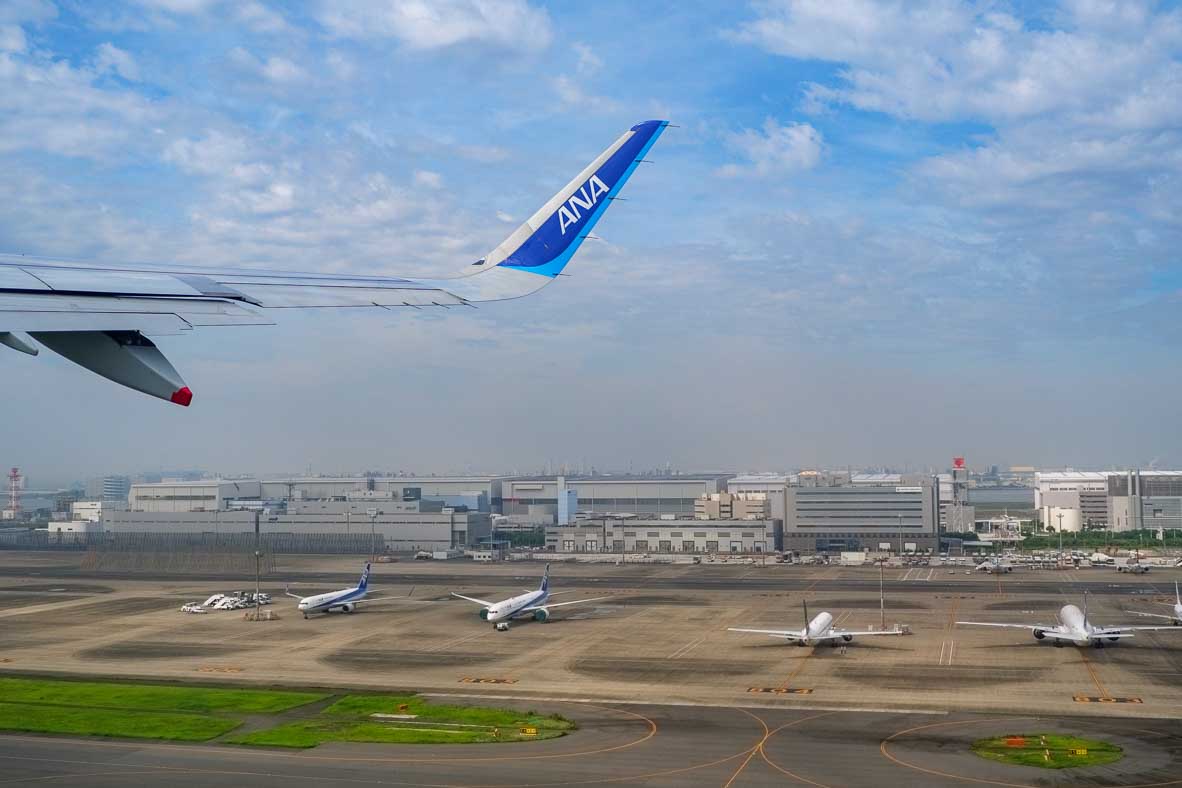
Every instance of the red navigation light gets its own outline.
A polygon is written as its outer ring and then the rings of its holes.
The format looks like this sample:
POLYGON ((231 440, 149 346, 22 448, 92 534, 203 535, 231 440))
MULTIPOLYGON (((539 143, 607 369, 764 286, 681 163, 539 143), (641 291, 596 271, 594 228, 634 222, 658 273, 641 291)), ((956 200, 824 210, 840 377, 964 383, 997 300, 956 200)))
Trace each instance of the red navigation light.
POLYGON ((172 393, 170 400, 172 402, 187 407, 191 404, 193 395, 189 387, 185 386, 172 393))
POLYGON ((962 457, 953 457, 953 464, 954 468, 961 469, 965 467, 965 459, 962 457))

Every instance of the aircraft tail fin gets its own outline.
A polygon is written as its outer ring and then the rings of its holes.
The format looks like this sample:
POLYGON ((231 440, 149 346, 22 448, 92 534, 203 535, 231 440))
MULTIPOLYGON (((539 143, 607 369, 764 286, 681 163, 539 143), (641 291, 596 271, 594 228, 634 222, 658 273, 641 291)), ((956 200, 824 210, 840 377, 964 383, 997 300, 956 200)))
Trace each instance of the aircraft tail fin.
POLYGON ((358 587, 359 590, 364 591, 367 589, 371 567, 370 563, 367 562, 361 575, 358 587))
POLYGON ((1088 593, 1085 589, 1083 595, 1083 609, 1082 611, 1085 624, 1089 623, 1088 614, 1088 593))
POLYGON ((549 583, 549 578, 550 564, 547 562, 541 582, 539 590, 544 591, 548 591, 549 583))
POLYGON ((803 631, 807 634, 810 621, 807 605, 807 601, 803 600, 802 601, 804 620, 804 627, 803 631))
POLYGON ((1176 603, 1182 606, 1182 592, 1179 591, 1179 582, 1177 581, 1175 582, 1176 598, 1176 603))

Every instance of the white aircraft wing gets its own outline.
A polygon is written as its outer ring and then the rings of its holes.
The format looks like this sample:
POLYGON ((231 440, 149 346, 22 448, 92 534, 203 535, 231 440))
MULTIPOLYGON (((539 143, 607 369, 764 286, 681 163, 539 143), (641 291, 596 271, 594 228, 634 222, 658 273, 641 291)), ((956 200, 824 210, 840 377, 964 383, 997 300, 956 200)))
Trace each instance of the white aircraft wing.
POLYGON ((188 407, 194 395, 179 374, 149 337, 182 334, 195 328, 271 324, 275 315, 288 308, 324 308, 465 307, 477 302, 517 298, 533 293, 555 280, 669 122, 653 120, 640 123, 623 134, 488 255, 468 265, 463 274, 454 278, 433 279, 255 270, 218 271, 180 265, 168 266, 120 263, 105 264, 0 254, 0 344, 34 356, 42 345, 93 372, 135 390, 188 407))
POLYGON ((521 612, 529 612, 543 608, 548 609, 596 601, 609 598, 609 596, 601 596, 599 597, 591 598, 539 605, 523 608, 521 612))
POLYGON ((1109 632, 1114 635, 1118 633, 1126 632, 1147 631, 1169 631, 1182 632, 1182 627, 1171 625, 1155 626, 1127 626, 1107 627, 1102 630, 1104 636, 1109 636, 1109 632))
POLYGON ((495 603, 485 600, 467 596, 453 592, 452 591, 451 596, 475 603, 487 607, 493 606, 495 603))
POLYGON ((892 636, 897 636, 905 634, 902 630, 870 630, 862 631, 838 629, 830 629, 830 637, 858 636, 858 637, 887 635, 892 636))
POLYGON ((1133 615, 1170 620, 1178 620, 1178 616, 1172 615, 1156 614, 1137 611, 1130 611, 1133 615))
MULTIPOLYGON (((1057 630, 1057 625, 1047 625, 1035 624, 1037 625, 1004 623, 964 621, 956 621, 955 625, 963 625, 1018 629, 1031 631, 1040 630, 1050 633, 1057 630)), ((1056 634, 1057 638, 1064 636, 1056 634)))
POLYGON ((793 631, 783 630, 753 629, 749 628, 728 628, 727 631, 768 635, 769 636, 790 639, 800 639, 802 633, 798 630, 793 631))

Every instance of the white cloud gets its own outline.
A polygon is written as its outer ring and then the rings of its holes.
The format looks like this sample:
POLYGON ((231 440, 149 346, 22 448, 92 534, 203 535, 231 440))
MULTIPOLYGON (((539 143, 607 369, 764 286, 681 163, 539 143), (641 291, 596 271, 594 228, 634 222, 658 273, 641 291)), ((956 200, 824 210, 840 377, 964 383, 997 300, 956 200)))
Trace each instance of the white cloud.
POLYGON ((204 13, 221 4, 224 0, 133 0, 138 4, 148 9, 175 14, 184 14, 188 15, 204 13))
POLYGON ((130 53, 107 42, 102 44, 98 47, 95 62, 95 68, 99 73, 112 72, 131 82, 136 82, 140 80, 140 70, 135 59, 130 53))
POLYGON ((431 189, 438 189, 442 187, 443 182, 442 177, 439 173, 423 170, 416 170, 413 175, 413 180, 415 185, 431 189))
POLYGON ((845 63, 839 87, 811 86, 812 100, 847 103, 859 108, 923 120, 1028 118, 1055 111, 1083 111, 1134 91, 1148 79, 1159 78, 1162 71, 1176 68, 1167 53, 1176 52, 1182 37, 1182 10, 1155 12, 1145 3, 1069 2, 1057 10, 1054 28, 1033 27, 989 4, 935 0, 774 0, 759 4, 759 14, 730 35, 737 40, 752 43, 767 51, 799 59, 845 63))
POLYGON ((597 56, 590 46, 582 42, 574 42, 571 47, 578 57, 576 65, 576 71, 581 76, 591 76, 599 72, 603 66, 603 60, 597 56))
POLYGON ((0 4, 0 24, 16 24, 45 22, 57 16, 57 7, 48 0, 6 0, 0 4))
MULTIPOLYGON (((153 102, 132 91, 99 87, 96 83, 102 73, 92 68, 70 66, 70 62, 37 52, 29 56, 0 52, 0 153, 22 150, 35 150, 67 156, 97 159, 135 157, 154 149, 153 130, 169 117, 165 102, 153 102)), ((182 112, 173 118, 180 120, 182 112)))
POLYGON ((612 112, 619 108, 617 103, 609 98, 588 93, 573 79, 569 76, 564 74, 556 77, 552 80, 552 84, 561 102, 568 107, 597 112, 612 112))
POLYGON ((545 10, 534 8, 525 0, 392 0, 376 3, 365 0, 327 0, 321 4, 317 19, 334 36, 345 38, 394 38, 410 49, 429 50, 465 43, 479 43, 514 49, 539 50, 548 46, 552 35, 549 18, 545 10))
POLYGON ((810 124, 790 122, 782 125, 772 118, 766 118, 762 130, 748 129, 727 136, 727 146, 747 160, 749 165, 726 165, 719 169, 719 174, 728 177, 750 174, 761 176, 811 169, 819 162, 824 146, 822 134, 810 124))
POLYGON ((19 26, 13 25, 4 25, 0 27, 0 52, 7 52, 22 53, 26 51, 27 47, 27 41, 24 32, 19 26))
POLYGON ((228 61, 242 71, 278 86, 287 86, 307 81, 309 76, 303 68, 289 59, 278 56, 269 56, 265 60, 261 60, 242 47, 235 47, 228 54, 228 61))
POLYGON ((252 31, 262 33, 291 33, 291 28, 286 22, 283 16, 260 2, 251 1, 238 5, 236 12, 237 19, 252 31))
POLYGON ((336 79, 343 82, 351 81, 357 75, 357 66, 355 61, 343 53, 335 50, 328 52, 325 58, 325 63, 329 70, 336 79))

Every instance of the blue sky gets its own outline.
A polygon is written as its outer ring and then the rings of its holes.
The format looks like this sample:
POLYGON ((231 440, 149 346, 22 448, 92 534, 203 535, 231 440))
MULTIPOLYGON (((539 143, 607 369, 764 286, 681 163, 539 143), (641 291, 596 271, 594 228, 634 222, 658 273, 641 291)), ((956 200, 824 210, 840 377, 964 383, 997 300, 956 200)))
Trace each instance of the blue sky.
POLYGON ((1182 292, 1180 218, 1182 162, 1182 12, 1175 3, 1068 0, 1059 3, 773 0, 748 3, 553 3, 476 0, 291 3, 153 0, 92 4, 66 0, 10 0, 0 11, 0 250, 99 259, 446 275, 484 254, 624 129, 641 119, 666 118, 674 122, 603 223, 562 280, 534 298, 463 314, 291 315, 278 327, 160 341, 197 395, 187 412, 114 387, 55 358, 0 355, 7 402, 2 460, 54 480, 107 471, 186 465, 234 471, 409 469, 426 471, 535 469, 545 463, 751 469, 846 463, 928 467, 965 453, 971 461, 1086 466, 1181 461, 1177 413, 1182 292))

